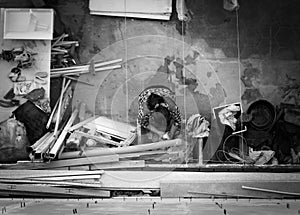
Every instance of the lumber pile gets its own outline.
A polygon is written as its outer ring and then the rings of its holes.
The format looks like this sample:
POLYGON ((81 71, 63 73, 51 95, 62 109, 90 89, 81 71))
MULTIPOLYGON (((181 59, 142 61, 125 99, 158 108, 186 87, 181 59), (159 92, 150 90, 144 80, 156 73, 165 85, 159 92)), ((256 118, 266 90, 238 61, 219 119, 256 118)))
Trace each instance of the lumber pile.
POLYGON ((147 162, 165 162, 169 163, 182 155, 181 151, 171 150, 173 148, 177 148, 183 146, 183 141, 178 139, 138 145, 137 142, 137 131, 136 127, 126 123, 113 120, 103 116, 96 116, 91 114, 84 103, 80 103, 76 109, 75 108, 65 122, 62 121, 62 116, 67 111, 63 109, 71 98, 68 95, 69 83, 64 78, 61 95, 49 119, 48 125, 49 131, 31 146, 29 147, 31 162, 20 161, 14 168, 25 169, 80 169, 84 170, 111 169, 138 168, 142 168, 146 166, 147 162))
POLYGON ((34 197, 39 196, 37 197, 70 198, 105 197, 110 197, 110 192, 102 189, 100 179, 104 172, 102 171, 61 171, 41 170, 37 171, 31 170, 3 170, 0 174, 0 196, 11 196, 34 197))

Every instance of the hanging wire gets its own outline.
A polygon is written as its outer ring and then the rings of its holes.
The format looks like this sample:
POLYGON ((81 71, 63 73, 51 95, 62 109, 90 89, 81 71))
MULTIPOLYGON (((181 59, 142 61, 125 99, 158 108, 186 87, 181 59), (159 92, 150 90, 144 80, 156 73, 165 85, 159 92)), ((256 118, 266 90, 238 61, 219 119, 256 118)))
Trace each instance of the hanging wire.
MULTIPOLYGON (((184 28, 184 20, 181 20, 181 29, 182 47, 182 59, 183 65, 182 69, 183 85, 186 86, 186 70, 184 64, 185 49, 184 28)), ((183 89, 183 95, 184 93, 183 100, 184 106, 183 104, 184 112, 184 120, 186 123, 187 117, 186 102, 186 98, 187 94, 186 93, 187 91, 185 86, 183 89)), ((185 136, 185 150, 188 151, 187 133, 188 132, 184 132, 185 136)), ((181 1, 180 13, 183 14, 183 11, 184 1, 181 1)), ((188 163, 188 159, 186 159, 186 164, 188 163)), ((188 154, 185 156, 189 156, 188 154)))
MULTIPOLYGON (((239 98, 241 106, 241 117, 240 115, 241 121, 241 129, 243 129, 242 112, 242 90, 241 73, 241 64, 240 47, 240 38, 239 21, 239 11, 238 13, 239 7, 236 7, 235 11, 236 13, 236 25, 237 43, 237 58, 238 68, 238 72, 239 94, 239 98)), ((243 141, 245 141, 245 138, 242 138, 242 147, 244 147, 243 141)), ((243 133, 239 134, 243 137, 243 133)), ((244 151, 244 148, 241 149, 244 151)))
POLYGON ((126 93, 125 91, 126 97, 126 122, 129 123, 129 98, 128 81, 128 46, 127 41, 128 43, 127 32, 127 0, 124 1, 125 16, 125 20, 124 25, 125 25, 124 30, 125 28, 124 36, 123 40, 124 38, 125 52, 125 83, 126 93))

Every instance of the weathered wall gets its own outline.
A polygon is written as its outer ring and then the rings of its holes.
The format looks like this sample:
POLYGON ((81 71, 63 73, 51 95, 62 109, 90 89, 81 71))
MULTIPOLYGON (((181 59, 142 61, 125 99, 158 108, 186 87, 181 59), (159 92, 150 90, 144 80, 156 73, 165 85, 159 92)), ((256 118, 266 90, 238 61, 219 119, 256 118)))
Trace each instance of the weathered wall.
MULTIPOLYGON (((213 107, 234 102, 242 101, 245 111, 250 103, 260 98, 264 98, 275 104, 288 100, 294 104, 293 98, 289 98, 288 93, 300 86, 300 79, 299 71, 300 63, 300 15, 299 17, 300 2, 296 0, 246 0, 240 1, 239 13, 223 10, 223 0, 186 0, 189 16, 189 20, 183 23, 178 21, 175 9, 170 21, 160 21, 125 18, 94 16, 89 15, 88 0, 47 0, 48 5, 56 9, 57 15, 65 25, 65 29, 57 27, 57 32, 68 31, 74 40, 81 42, 77 55, 82 64, 94 59, 101 61, 119 58, 123 59, 122 69, 100 73, 95 76, 86 75, 80 78, 90 81, 96 86, 78 85, 75 94, 75 103, 84 102, 88 104, 89 109, 99 114, 113 115, 117 119, 134 123, 137 113, 137 97, 140 91, 149 85, 162 84, 169 86, 176 92, 178 105, 186 118, 193 113, 198 112, 210 118, 213 107)), ((212 135, 213 141, 219 144, 220 131, 217 135, 212 135)), ((5 5, 15 1, 3 1, 5 5)))
MULTIPOLYGON (((286 1, 282 0, 274 1, 267 0, 259 1, 241 1, 238 14, 224 10, 222 0, 186 0, 190 18, 186 23, 181 23, 177 20, 175 10, 170 22, 137 19, 93 16, 88 15, 87 1, 58 1, 57 9, 64 23, 68 23, 68 28, 73 34, 74 38, 80 41, 79 57, 82 62, 87 62, 93 58, 97 60, 105 60, 122 57, 128 67, 121 71, 115 71, 110 74, 101 74, 98 80, 106 80, 108 84, 99 85, 101 89, 97 95, 94 105, 98 111, 110 111, 111 105, 113 104, 124 109, 124 103, 129 107, 139 91, 146 85, 160 83, 174 85, 173 89, 178 91, 178 103, 190 101, 188 94, 192 94, 192 103, 197 103, 200 112, 204 114, 209 113, 212 107, 242 100, 245 110, 250 102, 260 98, 265 98, 278 105, 282 100, 282 87, 286 86, 287 76, 299 82, 299 68, 300 48, 298 47, 300 34, 298 10, 300 4, 296 1, 286 1), (152 73, 149 77, 145 76, 143 82, 135 85, 136 90, 128 90, 130 83, 125 84, 125 76, 129 79, 136 75, 145 72, 152 73), (239 69, 238 58, 237 36, 239 32, 241 65, 239 69), (160 75, 149 82, 148 78, 153 76, 157 71, 160 75), (124 93, 120 94, 119 87, 125 85, 124 93), (182 97, 183 93, 188 95, 184 100, 182 97), (127 95, 132 101, 125 101, 127 95), (186 73, 188 80, 182 78, 186 73), (237 17, 238 19, 239 27, 237 32, 237 17), (165 59, 172 59, 166 64, 165 59), (171 83, 169 77, 173 77, 171 83), (184 81, 186 86, 182 86, 184 81), (104 96, 107 92, 108 96, 104 96), (116 103, 116 99, 120 104, 116 103)), ((192 110, 183 110, 188 113, 196 111, 193 106, 192 110)), ((182 103, 182 109, 187 109, 182 103)))

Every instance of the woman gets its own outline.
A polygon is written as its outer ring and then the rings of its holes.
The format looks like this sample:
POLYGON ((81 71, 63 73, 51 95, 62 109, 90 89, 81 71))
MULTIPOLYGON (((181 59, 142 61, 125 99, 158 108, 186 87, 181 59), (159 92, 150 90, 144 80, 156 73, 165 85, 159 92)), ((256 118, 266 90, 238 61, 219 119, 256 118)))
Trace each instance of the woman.
POLYGON ((182 117, 178 108, 174 101, 175 95, 169 88, 162 86, 156 86, 154 87, 150 87, 144 90, 139 96, 139 109, 138 122, 141 127, 141 133, 142 135, 151 133, 155 136, 154 140, 161 139, 173 139, 180 133, 182 117))

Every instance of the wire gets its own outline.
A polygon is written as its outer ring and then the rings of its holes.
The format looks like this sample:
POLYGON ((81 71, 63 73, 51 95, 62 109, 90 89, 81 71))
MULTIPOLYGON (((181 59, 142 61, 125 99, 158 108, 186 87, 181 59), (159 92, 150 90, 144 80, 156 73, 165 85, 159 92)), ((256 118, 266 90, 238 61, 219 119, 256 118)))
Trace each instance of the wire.
MULTIPOLYGON (((242 135, 238 134, 232 134, 228 136, 227 136, 224 141, 223 144, 222 150, 217 150, 223 152, 223 154, 227 161, 231 163, 245 163, 243 162, 235 162, 231 161, 231 159, 227 157, 226 153, 227 154, 230 156, 230 152, 227 152, 227 150, 225 150, 226 142, 230 139, 228 138, 235 137, 240 137, 242 139, 242 143, 243 143, 247 144, 247 141, 246 140, 242 135)), ((237 152, 233 150, 237 150, 241 155, 241 151, 243 154, 243 147, 242 147, 242 151, 239 149, 235 148, 231 148, 231 153, 237 154, 235 153, 237 152)), ((219 160, 220 160, 218 156, 217 156, 219 160)), ((244 144, 241 145, 243 146, 244 144)))
POLYGON ((127 0, 124 1, 125 17, 125 30, 124 34, 125 46, 125 83, 126 93, 125 91, 126 97, 126 122, 129 123, 129 113, 128 115, 129 109, 129 98, 128 81, 128 54, 127 33, 127 0))
MULTIPOLYGON (((239 15, 238 11, 239 7, 238 6, 235 10, 236 14, 236 24, 237 42, 237 58, 238 68, 238 72, 239 94, 239 98, 241 106, 241 113, 242 111, 242 89, 241 72, 241 64, 240 47, 240 39, 239 22, 239 15)), ((242 137, 242 144, 244 140, 245 141, 246 141, 244 137, 243 138, 243 133, 240 134, 242 135, 238 135, 242 137)), ((241 128, 243 128, 243 123, 241 119, 241 128)), ((241 145, 244 146, 244 144, 241 145)), ((242 150, 244 150, 243 147, 242 150)))
MULTIPOLYGON (((182 69, 183 75, 183 85, 186 86, 186 69, 184 65, 185 47, 184 31, 184 27, 185 23, 183 19, 181 22, 181 26, 182 44, 182 53, 183 71, 182 69)), ((187 119, 187 112, 186 103, 187 90, 185 86, 183 89, 184 97, 183 95, 184 109, 184 116, 185 122, 187 119)), ((185 1, 181 1, 181 9, 180 13, 183 14, 184 2, 185 1)), ((185 138, 187 141, 187 132, 185 132, 185 138)), ((186 149, 188 148, 188 144, 186 140, 186 149)), ((187 160, 189 159, 186 159, 186 165, 188 161, 187 160)))

